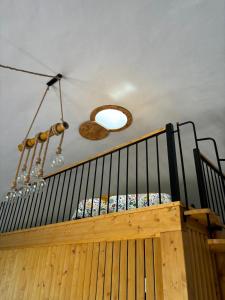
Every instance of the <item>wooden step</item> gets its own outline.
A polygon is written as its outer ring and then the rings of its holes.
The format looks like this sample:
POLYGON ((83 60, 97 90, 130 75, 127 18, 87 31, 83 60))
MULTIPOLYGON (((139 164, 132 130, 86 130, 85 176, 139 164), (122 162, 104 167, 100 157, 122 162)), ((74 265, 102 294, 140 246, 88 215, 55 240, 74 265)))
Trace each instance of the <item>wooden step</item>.
POLYGON ((208 239, 208 243, 209 247, 212 252, 224 252, 225 254, 225 239, 208 239))
POLYGON ((201 209, 191 209, 183 212, 185 216, 189 216, 192 218, 196 220, 200 223, 207 226, 208 225, 207 216, 208 216, 210 221, 210 225, 213 226, 224 228, 225 228, 225 227, 221 221, 219 216, 217 215, 208 208, 205 208, 201 209))

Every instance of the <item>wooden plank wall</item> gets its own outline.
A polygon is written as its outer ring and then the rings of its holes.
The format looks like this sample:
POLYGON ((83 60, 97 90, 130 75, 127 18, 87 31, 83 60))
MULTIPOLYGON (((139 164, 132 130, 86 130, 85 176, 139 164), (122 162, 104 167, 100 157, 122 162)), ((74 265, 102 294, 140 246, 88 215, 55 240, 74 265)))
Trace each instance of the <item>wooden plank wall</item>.
MULTIPOLYGON (((0 235, 0 300, 37 299, 73 299, 80 300, 84 299, 137 300, 222 300, 223 291, 219 285, 218 270, 223 277, 223 262, 215 260, 214 254, 210 252, 207 240, 208 234, 206 226, 188 218, 184 223, 182 216, 182 208, 179 203, 173 203, 168 205, 134 210, 129 212, 113 214, 80 220, 45 226, 38 228, 10 233, 0 235)), ((222 276, 219 281, 223 284, 222 276)))
POLYGON ((195 230, 190 229, 183 234, 185 244, 186 252, 186 258, 187 270, 189 279, 189 283, 190 299, 203 300, 221 300, 218 281, 218 276, 216 267, 214 254, 210 252, 207 241, 208 237, 205 234, 195 230))
POLYGON ((163 299, 162 264, 160 241, 159 237, 146 239, 100 242, 67 245, 10 249, 0 251, 0 290, 1 300, 24 299, 80 299, 127 299, 131 300, 136 299, 140 300, 145 299, 163 299))

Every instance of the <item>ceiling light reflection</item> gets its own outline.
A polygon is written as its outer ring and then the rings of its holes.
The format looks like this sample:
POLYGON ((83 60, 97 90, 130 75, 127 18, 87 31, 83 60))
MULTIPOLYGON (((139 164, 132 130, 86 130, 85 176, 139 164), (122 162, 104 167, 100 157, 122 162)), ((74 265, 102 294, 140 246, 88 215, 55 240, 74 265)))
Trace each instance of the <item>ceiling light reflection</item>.
POLYGON ((131 93, 136 91, 138 89, 135 86, 128 82, 127 82, 123 84, 119 87, 110 93, 110 95, 113 99, 118 100, 126 96, 131 93))

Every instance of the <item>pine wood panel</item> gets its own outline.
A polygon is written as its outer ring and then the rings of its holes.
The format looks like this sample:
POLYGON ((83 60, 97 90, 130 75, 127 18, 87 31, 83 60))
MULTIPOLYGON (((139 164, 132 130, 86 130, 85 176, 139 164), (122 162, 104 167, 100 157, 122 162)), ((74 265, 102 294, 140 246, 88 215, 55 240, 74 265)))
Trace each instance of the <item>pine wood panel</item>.
MULTIPOLYGON (((142 240, 137 240, 136 243, 136 297, 137 299, 144 300, 145 298, 145 279, 144 260, 145 260, 144 253, 144 241, 142 240)), ((161 269, 161 266, 160 267, 161 269)))
POLYGON ((105 258, 106 246, 106 242, 102 242, 100 243, 99 256, 98 272, 97 279, 97 288, 96 299, 102 299, 103 297, 104 277, 105 279, 105 258))
POLYGON ((181 230, 182 224, 182 206, 180 202, 174 202, 170 203, 135 209, 127 211, 112 213, 84 219, 59 223, 35 228, 0 234, 0 249, 14 247, 33 247, 45 245, 46 246, 68 244, 88 243, 92 242, 111 241, 127 239, 136 239, 152 237, 160 234, 160 232, 181 230))
POLYGON ((135 250, 135 240, 129 240, 128 243, 128 299, 133 300, 135 300, 135 271, 136 273, 135 264, 135 259, 136 255, 135 250))
POLYGON ((154 261, 153 252, 153 240, 151 239, 146 239, 145 242, 145 264, 146 280, 145 284, 146 290, 146 300, 149 300, 154 299, 155 295, 155 289, 154 287, 155 283, 154 268, 154 264, 153 259, 154 261))
POLYGON ((127 299, 127 266, 128 254, 127 241, 121 241, 121 245, 120 260, 120 269, 119 292, 119 299, 127 299))
MULTIPOLYGON (((165 299, 220 300, 223 294, 224 274, 221 268, 225 262, 220 258, 219 262, 214 259, 215 254, 210 252, 205 229, 190 220, 178 226, 183 229, 172 231, 161 226, 157 234, 153 238, 152 233, 157 231, 156 227, 149 231, 149 209, 142 210, 139 217, 143 225, 136 231, 138 224, 138 216, 134 217, 135 212, 126 214, 120 219, 115 215, 109 218, 94 218, 91 222, 86 220, 82 221, 83 227, 87 224, 92 224, 92 235, 100 233, 100 224, 102 228, 101 236, 106 240, 102 241, 98 236, 97 241, 83 239, 84 243, 58 244, 55 238, 56 245, 36 245, 36 247, 26 247, 26 240, 24 248, 0 248, 0 300, 37 299, 96 299, 122 299, 127 300, 138 299, 150 299, 161 300, 165 299), (115 240, 111 240, 113 236, 108 230, 114 231, 114 226, 121 231, 115 240), (136 228, 132 234, 132 238, 126 236, 128 226, 136 228), (147 239, 142 237, 142 230, 148 235, 147 239), (107 222, 111 222, 107 229, 103 228, 107 222), (124 238, 118 239, 122 234, 124 238), (218 270, 220 282, 219 287, 218 270), (161 233, 163 227, 165 231, 161 233)), ((167 214, 164 209, 156 209, 152 210, 151 220, 159 218, 159 211, 168 217, 174 218, 174 206, 170 206, 171 211, 167 210, 167 214)), ((177 221, 180 216, 180 207, 175 206, 177 221)), ((156 226, 157 221, 151 225, 156 226)), ((43 228, 38 234, 42 234, 43 228)), ((15 237, 17 233, 10 235, 15 237)), ((166 223, 171 224, 171 220, 166 223)), ((67 227, 65 223, 65 233, 67 227)), ((74 232, 75 237, 78 232, 74 232)))
MULTIPOLYGON (((55 246, 32 248, 19 248, 15 250, 0 250, 0 280, 1 300, 16 299, 87 299, 145 299, 145 284, 148 291, 148 299, 154 299, 149 297, 154 294, 154 285, 156 273, 158 273, 157 280, 159 285, 161 271, 155 269, 162 266, 156 263, 153 269, 154 239, 140 239, 136 240, 129 240, 71 245, 55 246), (147 278, 145 281, 145 271, 146 270, 147 278)), ((159 255, 159 248, 154 250, 159 255)), ((159 297, 155 299, 163 299, 159 297)))
POLYGON ((112 281, 111 294, 111 298, 112 300, 116 300, 119 299, 119 273, 120 255, 120 241, 116 241, 114 242, 113 251, 113 255, 112 272, 112 281))
POLYGON ((110 300, 111 296, 111 281, 112 267, 113 249, 113 242, 107 242, 106 251, 105 271, 104 291, 104 299, 106 300, 110 300))

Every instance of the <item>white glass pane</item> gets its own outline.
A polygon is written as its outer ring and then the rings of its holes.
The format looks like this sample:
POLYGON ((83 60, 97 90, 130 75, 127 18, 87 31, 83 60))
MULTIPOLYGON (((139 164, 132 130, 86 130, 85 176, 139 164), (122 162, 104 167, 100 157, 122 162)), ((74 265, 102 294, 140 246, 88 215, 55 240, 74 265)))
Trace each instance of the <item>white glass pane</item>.
POLYGON ((122 112, 118 110, 114 109, 106 109, 97 113, 95 119, 96 122, 107 129, 117 129, 121 128, 125 126, 127 122, 127 116, 122 112))

